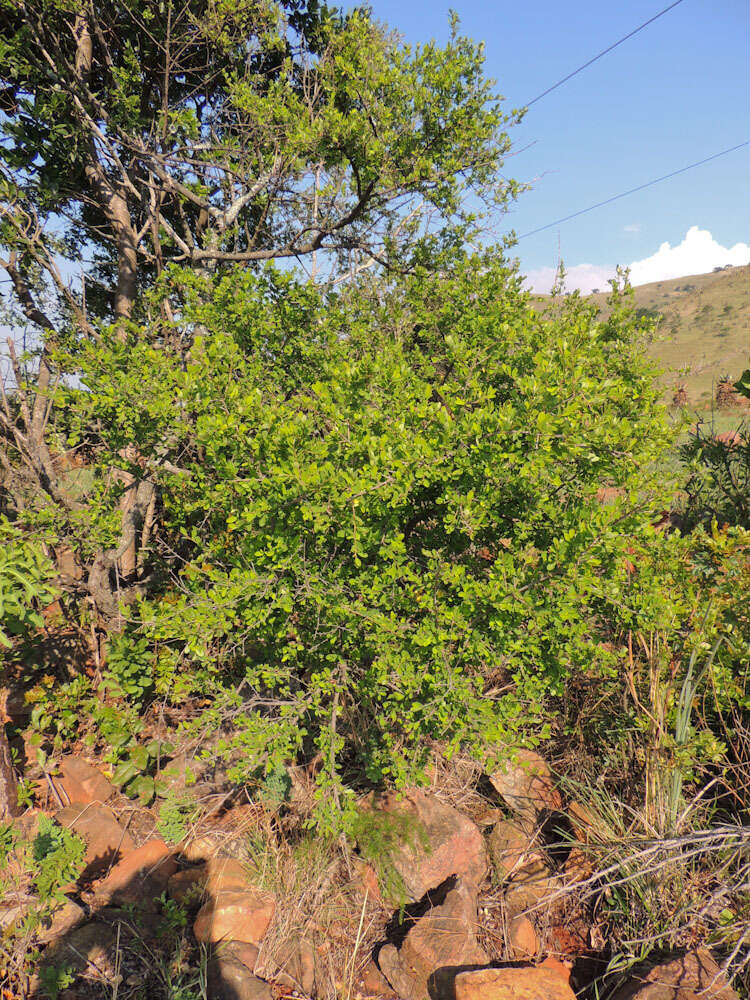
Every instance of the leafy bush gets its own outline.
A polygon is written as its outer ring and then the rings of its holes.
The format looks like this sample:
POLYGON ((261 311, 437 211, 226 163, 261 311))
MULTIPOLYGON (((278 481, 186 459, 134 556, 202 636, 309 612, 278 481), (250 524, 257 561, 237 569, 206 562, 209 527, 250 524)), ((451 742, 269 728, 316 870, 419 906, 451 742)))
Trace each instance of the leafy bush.
POLYGON ((40 607, 53 601, 57 593, 52 581, 55 571, 37 543, 29 541, 18 528, 5 519, 0 519, 0 645, 10 649, 12 645, 12 637, 19 636, 43 624, 43 619, 39 611, 40 607))
POLYGON ((158 832, 167 843, 176 844, 185 839, 191 824, 197 820, 200 814, 200 808, 191 792, 187 790, 180 793, 173 790, 167 790, 159 808, 157 827, 158 832))
MULTIPOLYGON (((25 891, 31 884, 35 894, 23 908, 20 916, 4 930, 0 938, 0 980, 5 985, 18 988, 18 996, 28 981, 28 974, 39 967, 39 951, 31 945, 35 934, 49 919, 55 909, 66 900, 64 889, 79 876, 84 867, 85 845, 80 838, 47 816, 40 814, 36 834, 26 837, 12 824, 0 824, 0 897, 26 897, 25 891)), ((66 966, 58 969, 50 968, 40 976, 42 992, 53 999, 60 989, 73 982, 66 966)))
POLYGON ((162 789, 159 783, 151 773, 157 766, 162 757, 166 757, 173 749, 171 744, 153 740, 144 745, 133 744, 124 751, 123 759, 115 770, 112 779, 114 784, 130 797, 137 797, 145 804, 149 804, 162 789))
POLYGON ((25 695, 32 706, 31 721, 35 743, 39 746, 52 737, 52 750, 59 752, 68 741, 80 738, 89 746, 99 745, 110 760, 118 760, 144 727, 136 708, 120 698, 112 698, 112 686, 103 682, 95 687, 87 676, 78 676, 67 682, 60 683, 47 674, 25 695))
POLYGON ((153 671, 153 657, 146 639, 119 634, 113 636, 109 643, 105 684, 117 696, 122 697, 138 708, 154 690, 153 671))
POLYGON ((550 696, 562 694, 570 674, 597 675, 612 670, 602 623, 622 602, 627 544, 644 532, 665 498, 652 470, 669 437, 629 299, 615 292, 606 323, 574 294, 544 317, 532 310, 515 274, 500 258, 489 255, 438 262, 385 288, 352 287, 338 297, 275 272, 233 274, 211 286, 193 274, 172 276, 184 289, 183 331, 196 331, 186 366, 158 328, 125 345, 115 336, 81 353, 85 389, 68 393, 81 425, 96 418, 107 442, 101 468, 121 466, 123 447, 132 445, 159 484, 163 522, 162 595, 141 602, 130 623, 152 643, 160 677, 180 678, 180 696, 211 693, 213 704, 199 724, 223 728, 217 751, 232 759, 237 780, 264 779, 299 755, 318 756, 321 805, 339 811, 351 800, 352 782, 403 783, 421 775, 429 740, 482 753, 500 740, 550 732, 543 715, 550 696), (614 503, 602 502, 602 486, 616 487, 614 503))
POLYGON ((61 826, 45 815, 40 815, 38 832, 32 843, 31 854, 35 870, 34 884, 40 900, 44 902, 49 900, 64 901, 63 887, 76 879, 82 870, 85 851, 84 842, 69 830, 61 826))
POLYGON ((705 429, 700 425, 681 450, 681 457, 688 471, 685 493, 684 515, 686 528, 691 529, 700 524, 709 527, 712 521, 732 526, 750 528, 750 425, 745 421, 741 421, 734 432, 720 436, 715 435, 711 428, 705 429))

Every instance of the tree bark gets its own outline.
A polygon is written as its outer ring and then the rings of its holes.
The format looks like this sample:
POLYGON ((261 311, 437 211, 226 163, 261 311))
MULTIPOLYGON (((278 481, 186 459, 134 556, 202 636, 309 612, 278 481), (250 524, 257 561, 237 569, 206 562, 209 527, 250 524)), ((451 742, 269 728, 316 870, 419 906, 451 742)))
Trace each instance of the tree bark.
POLYGON ((115 314, 118 319, 126 319, 130 317, 136 294, 138 261, 137 256, 136 238, 132 225, 126 199, 122 194, 114 194, 110 202, 110 219, 116 234, 118 258, 118 276, 115 297, 115 314))
MULTIPOLYGON (((135 507, 137 495, 137 484, 134 476, 130 473, 118 469, 118 478, 122 481, 126 488, 120 499, 120 508, 122 513, 123 525, 127 524, 129 518, 135 507)), ((136 569, 136 552, 137 536, 135 531, 128 545, 119 560, 119 571, 123 579, 127 581, 132 579, 135 575, 136 569)))
MULTIPOLYGON (((114 311, 117 319, 126 319, 130 317, 136 294, 138 261, 137 254, 137 240, 122 183, 118 184, 111 181, 99 159, 93 133, 89 142, 90 162, 85 166, 84 171, 92 191, 109 221, 115 235, 118 263, 117 287, 115 292, 114 311)), ((79 80, 84 86, 88 84, 93 64, 93 44, 88 14, 78 14, 74 26, 74 36, 76 40, 75 72, 79 80)))
POLYGON ((0 820, 6 820, 20 814, 21 810, 18 805, 17 784, 11 760, 11 755, 4 724, 0 723, 0 820))
POLYGON ((118 602, 128 603, 144 588, 130 580, 122 593, 112 583, 113 571, 118 567, 120 575, 124 577, 124 567, 129 565, 132 557, 134 569, 137 569, 137 538, 143 527, 156 490, 151 480, 141 480, 128 489, 125 495, 133 498, 122 505, 123 513, 122 531, 118 548, 98 553, 91 566, 88 577, 87 586, 99 613, 107 620, 120 622, 118 602))

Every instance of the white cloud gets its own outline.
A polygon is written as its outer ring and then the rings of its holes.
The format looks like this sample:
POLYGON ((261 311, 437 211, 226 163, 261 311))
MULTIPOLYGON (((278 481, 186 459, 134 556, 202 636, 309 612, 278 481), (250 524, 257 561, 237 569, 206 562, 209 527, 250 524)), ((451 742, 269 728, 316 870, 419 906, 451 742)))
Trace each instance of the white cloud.
MULTIPOLYGON (((750 244, 738 243, 730 248, 724 247, 717 242, 709 231, 693 226, 687 232, 682 242, 673 246, 665 241, 652 256, 629 264, 631 284, 638 285, 692 275, 711 272, 714 268, 728 265, 739 266, 750 264, 750 244)), ((570 291, 577 289, 586 295, 595 289, 609 291, 608 281, 615 276, 615 269, 585 263, 569 267, 566 272, 566 289, 570 291)), ((526 279, 527 286, 534 292, 549 293, 556 276, 556 268, 548 267, 530 271, 526 279)), ((639 224, 625 226, 625 231, 634 232, 641 228, 639 224)))
MULTIPOLYGON (((586 295, 596 289, 603 291, 610 289, 607 283, 615 274, 614 269, 590 264, 580 264, 566 269, 565 288, 570 291, 578 289, 586 295)), ((526 278, 527 283, 531 290, 538 293, 548 293, 554 283, 557 269, 550 267, 534 270, 529 272, 526 278)))
POLYGON ((637 234, 641 231, 642 227, 640 223, 632 223, 624 226, 623 228, 624 232, 629 233, 637 234))
POLYGON ((709 231, 693 226, 688 231, 683 241, 673 247, 667 242, 663 243, 655 254, 642 260, 634 262, 630 265, 631 279, 632 284, 637 285, 691 275, 710 272, 716 267, 729 265, 740 266, 750 263, 750 246, 746 243, 738 243, 730 248, 723 247, 714 239, 709 231))

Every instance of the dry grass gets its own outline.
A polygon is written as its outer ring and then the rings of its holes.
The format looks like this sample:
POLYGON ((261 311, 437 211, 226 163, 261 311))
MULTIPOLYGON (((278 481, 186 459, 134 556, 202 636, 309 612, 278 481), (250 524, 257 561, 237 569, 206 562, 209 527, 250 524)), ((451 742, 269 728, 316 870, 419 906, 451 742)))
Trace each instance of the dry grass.
MULTIPOLYGON (((323 1000, 351 997, 355 985, 363 972, 391 914, 370 891, 360 862, 342 841, 332 843, 312 835, 306 835, 293 842, 287 837, 271 837, 264 835, 250 844, 250 860, 253 883, 275 894, 278 901, 276 916, 262 944, 256 971, 263 978, 276 979, 280 971, 295 979, 294 953, 304 942, 314 957, 316 995, 323 1000)), ((301 992, 303 983, 295 981, 294 988, 301 992)))
POLYGON ((448 760, 440 752, 439 747, 435 747, 433 752, 430 773, 430 785, 425 790, 471 818, 481 827, 499 819, 498 798, 495 793, 488 793, 482 784, 484 770, 479 762, 468 756, 457 755, 448 760))
MULTIPOLYGON (((656 832, 652 818, 659 808, 648 802, 636 806, 623 801, 597 783, 567 784, 568 795, 583 803, 591 820, 586 829, 587 843, 581 847, 591 871, 589 875, 549 899, 550 904, 572 895, 577 906, 587 911, 592 924, 591 937, 610 958, 609 969, 633 965, 649 953, 693 948, 706 944, 723 957, 722 968, 730 979, 750 985, 750 827, 739 822, 722 822, 715 820, 710 795, 713 779, 702 786, 696 784, 682 809, 680 832, 671 836, 656 832)), ((744 766, 745 787, 750 770, 747 760, 744 766)))

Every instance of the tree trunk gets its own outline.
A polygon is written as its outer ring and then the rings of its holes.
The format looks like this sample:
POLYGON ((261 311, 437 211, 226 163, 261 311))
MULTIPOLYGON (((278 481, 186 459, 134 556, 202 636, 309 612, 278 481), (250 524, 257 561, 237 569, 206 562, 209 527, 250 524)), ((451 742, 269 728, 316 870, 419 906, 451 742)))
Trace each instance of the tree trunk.
POLYGON ((118 257, 118 277, 115 298, 115 314, 118 319, 126 319, 130 317, 136 294, 138 261, 137 256, 136 238, 131 222, 130 215, 125 197, 119 194, 112 197, 110 204, 110 217, 116 232, 118 257))
MULTIPOLYGON (((137 492, 136 478, 130 473, 118 469, 118 477, 127 487, 120 499, 120 506, 124 525, 126 524, 135 507, 137 492)), ((119 560, 119 571, 124 581, 129 581, 135 576, 136 568, 136 550, 137 538, 134 532, 132 539, 119 560)))
POLYGON ((12 766, 10 750, 4 725, 0 722, 0 820, 6 820, 20 814, 17 795, 17 784, 14 770, 12 766))

